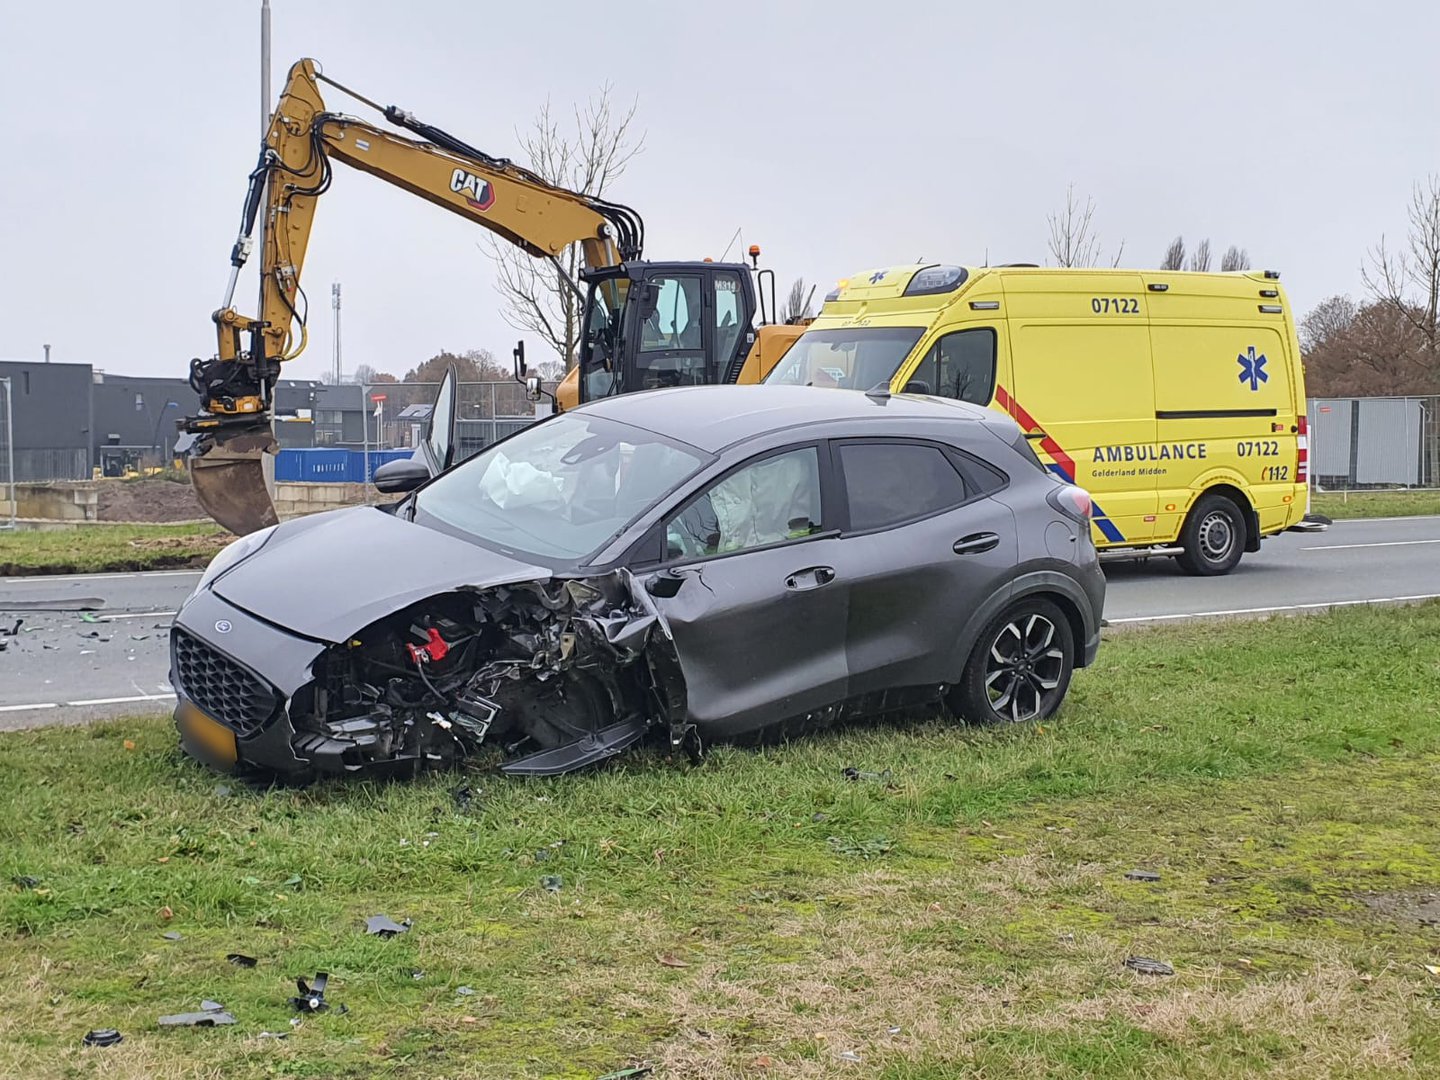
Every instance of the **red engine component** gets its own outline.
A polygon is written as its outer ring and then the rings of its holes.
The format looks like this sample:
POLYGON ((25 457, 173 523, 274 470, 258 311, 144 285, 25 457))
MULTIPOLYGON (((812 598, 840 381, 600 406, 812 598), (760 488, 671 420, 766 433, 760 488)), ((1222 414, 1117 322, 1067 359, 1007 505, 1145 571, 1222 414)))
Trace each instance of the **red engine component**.
POLYGON ((428 663, 441 661, 447 656, 451 646, 442 637, 438 630, 432 627, 425 630, 427 641, 423 644, 406 644, 410 657, 417 667, 422 666, 428 663))

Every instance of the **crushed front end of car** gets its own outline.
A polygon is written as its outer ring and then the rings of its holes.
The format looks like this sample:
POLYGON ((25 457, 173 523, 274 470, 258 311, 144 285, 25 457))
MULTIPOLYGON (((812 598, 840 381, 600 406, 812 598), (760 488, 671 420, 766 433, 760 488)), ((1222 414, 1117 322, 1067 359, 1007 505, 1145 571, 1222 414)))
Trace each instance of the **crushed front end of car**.
POLYGON ((674 743, 685 741, 684 688, 674 647, 650 597, 627 570, 586 578, 546 579, 455 589, 409 603, 335 641, 305 637, 235 606, 214 590, 199 589, 178 615, 172 633, 172 681, 177 693, 176 721, 187 753, 221 769, 249 768, 295 778, 342 774, 403 775, 447 765, 487 747, 499 749, 503 772, 519 775, 548 775, 570 771, 621 753, 657 726, 669 725, 674 743))

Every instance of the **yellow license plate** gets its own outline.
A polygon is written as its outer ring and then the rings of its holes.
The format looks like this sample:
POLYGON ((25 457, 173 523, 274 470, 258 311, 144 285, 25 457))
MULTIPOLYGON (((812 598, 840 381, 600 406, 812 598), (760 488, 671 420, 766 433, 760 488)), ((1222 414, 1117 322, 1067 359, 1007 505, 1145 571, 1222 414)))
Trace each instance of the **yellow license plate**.
POLYGON ((238 758, 236 736, 231 730, 209 716, 189 701, 182 701, 177 708, 176 719, 182 740, 192 753, 213 765, 228 769, 236 765, 238 758))

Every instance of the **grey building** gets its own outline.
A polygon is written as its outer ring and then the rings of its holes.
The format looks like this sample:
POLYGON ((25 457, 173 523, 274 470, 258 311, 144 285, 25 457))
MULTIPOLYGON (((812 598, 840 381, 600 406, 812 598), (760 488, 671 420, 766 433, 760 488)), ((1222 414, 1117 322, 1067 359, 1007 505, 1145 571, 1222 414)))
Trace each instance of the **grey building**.
POLYGON ((13 438, 16 481, 88 478, 94 454, 91 405, 92 370, 90 365, 23 361, 0 361, 0 378, 9 378, 12 396, 13 438))

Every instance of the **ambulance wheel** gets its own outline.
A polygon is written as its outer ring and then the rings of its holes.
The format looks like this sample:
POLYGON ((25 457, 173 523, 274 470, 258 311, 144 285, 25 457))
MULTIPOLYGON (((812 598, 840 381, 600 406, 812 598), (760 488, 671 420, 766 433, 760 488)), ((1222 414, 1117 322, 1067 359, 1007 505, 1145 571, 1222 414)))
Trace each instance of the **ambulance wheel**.
POLYGON ((1075 649, 1074 637, 1069 620, 1055 604, 1041 597, 1025 599, 995 617, 978 638, 959 683, 952 688, 947 701, 952 711, 971 723, 1014 723, 1045 720, 1058 709, 1066 694, 1074 667, 1075 649))
POLYGON ((1188 515, 1180 536, 1183 552, 1175 558, 1185 573, 1200 576, 1215 576, 1229 573, 1239 563, 1247 543, 1247 525, 1243 511, 1230 499, 1218 494, 1207 494, 1200 499, 1188 515))

